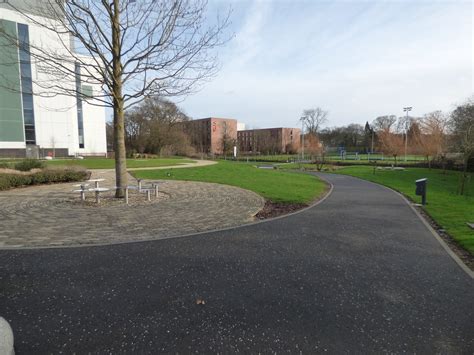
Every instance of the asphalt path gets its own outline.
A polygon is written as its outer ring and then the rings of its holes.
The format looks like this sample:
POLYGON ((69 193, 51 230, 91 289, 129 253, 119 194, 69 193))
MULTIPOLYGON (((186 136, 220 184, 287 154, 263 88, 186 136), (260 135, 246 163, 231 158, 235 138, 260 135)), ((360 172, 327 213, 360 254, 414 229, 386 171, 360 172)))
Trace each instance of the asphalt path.
POLYGON ((17 354, 68 353, 157 353, 162 352, 185 353, 273 352, 308 353, 473 353, 474 316, 474 282, 452 259, 399 195, 383 187, 347 176, 324 175, 334 186, 333 193, 321 204, 291 216, 235 229, 180 238, 99 247, 0 251, 0 315, 9 321, 14 331, 17 354))

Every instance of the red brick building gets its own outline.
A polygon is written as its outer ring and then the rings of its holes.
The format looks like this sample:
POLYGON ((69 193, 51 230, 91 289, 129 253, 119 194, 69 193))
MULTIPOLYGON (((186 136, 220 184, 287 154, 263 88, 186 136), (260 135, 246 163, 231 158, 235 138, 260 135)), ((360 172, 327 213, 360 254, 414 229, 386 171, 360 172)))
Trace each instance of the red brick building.
POLYGON ((232 154, 233 148, 237 143, 237 120, 233 119, 208 117, 208 118, 198 119, 184 122, 184 130, 190 138, 191 144, 195 149, 197 153, 215 155, 232 154))
POLYGON ((265 129, 245 130, 237 132, 237 136, 239 151, 243 153, 247 153, 249 152, 267 154, 292 153, 297 153, 300 148, 300 138, 301 130, 297 128, 267 128, 265 129))

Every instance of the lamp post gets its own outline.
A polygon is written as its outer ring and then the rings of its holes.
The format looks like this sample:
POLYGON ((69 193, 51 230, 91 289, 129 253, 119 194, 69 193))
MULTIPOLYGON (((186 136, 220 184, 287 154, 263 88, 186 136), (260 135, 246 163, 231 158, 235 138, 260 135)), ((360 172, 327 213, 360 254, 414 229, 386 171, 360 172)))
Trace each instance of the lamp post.
POLYGON ((407 143, 408 139, 407 135, 408 131, 408 115, 410 110, 411 112, 412 108, 413 107, 404 107, 403 109, 406 114, 405 131, 405 162, 407 162, 407 143))
POLYGON ((303 116, 300 118, 301 124, 302 122, 301 136, 302 140, 301 138, 302 144, 301 148, 302 156, 302 162, 304 159, 304 125, 306 117, 307 116, 303 116))

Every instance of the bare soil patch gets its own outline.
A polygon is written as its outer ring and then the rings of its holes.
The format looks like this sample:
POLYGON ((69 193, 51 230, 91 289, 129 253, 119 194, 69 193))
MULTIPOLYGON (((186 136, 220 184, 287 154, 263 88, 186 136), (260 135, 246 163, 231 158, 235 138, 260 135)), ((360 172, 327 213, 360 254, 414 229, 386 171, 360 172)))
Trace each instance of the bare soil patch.
POLYGON ((275 217, 292 213, 309 206, 310 205, 300 203, 292 204, 272 202, 267 200, 263 209, 256 214, 256 218, 261 220, 275 217))
POLYGON ((256 218, 262 220, 276 217, 293 213, 297 211, 313 205, 325 197, 329 192, 331 188, 330 184, 322 180, 326 185, 326 187, 322 194, 314 200, 311 204, 299 203, 282 203, 266 200, 263 209, 255 215, 256 218))

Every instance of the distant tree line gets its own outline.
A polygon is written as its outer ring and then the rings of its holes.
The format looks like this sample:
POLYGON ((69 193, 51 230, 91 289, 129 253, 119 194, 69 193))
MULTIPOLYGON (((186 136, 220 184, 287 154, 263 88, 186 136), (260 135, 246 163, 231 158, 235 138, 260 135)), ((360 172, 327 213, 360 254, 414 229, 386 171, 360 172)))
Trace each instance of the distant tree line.
MULTIPOLYGON (((139 154, 164 155, 192 155, 195 151, 191 146, 189 137, 185 133, 179 123, 189 120, 189 118, 184 112, 179 109, 177 105, 168 100, 156 97, 150 97, 145 99, 142 103, 125 112, 125 141, 127 153, 130 157, 139 154)), ((112 135, 112 128, 109 123, 108 128, 109 137, 112 135)))
POLYGON ((374 152, 382 153, 397 160, 406 154, 424 156, 428 164, 434 161, 446 162, 450 156, 462 162, 463 166, 466 170, 474 168, 474 96, 461 104, 449 114, 439 111, 434 111, 419 117, 398 117, 394 115, 387 115, 376 117, 372 122, 368 122, 363 126, 359 124, 350 124, 346 126, 326 128, 319 131, 318 136, 326 150, 332 148, 339 148, 349 152, 369 153, 374 152))

